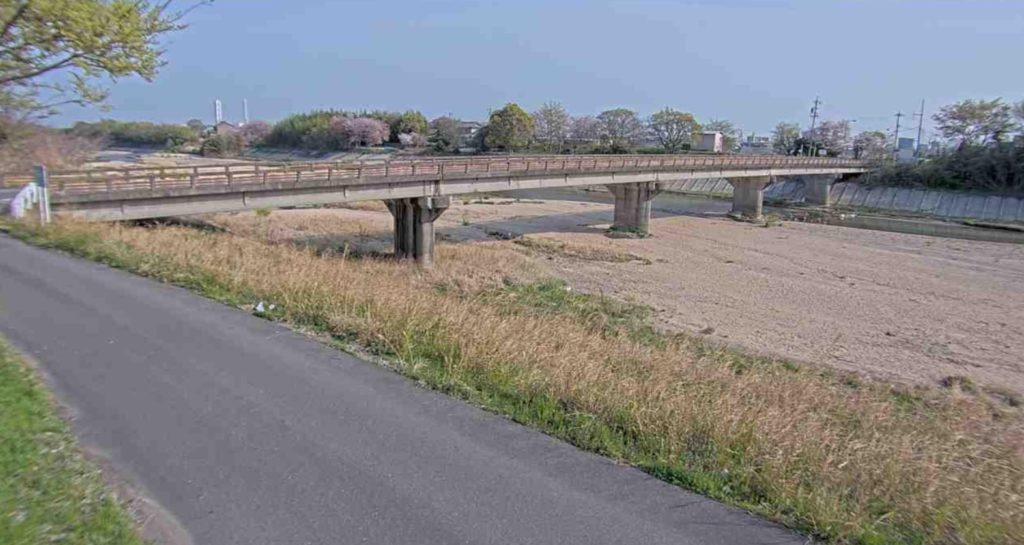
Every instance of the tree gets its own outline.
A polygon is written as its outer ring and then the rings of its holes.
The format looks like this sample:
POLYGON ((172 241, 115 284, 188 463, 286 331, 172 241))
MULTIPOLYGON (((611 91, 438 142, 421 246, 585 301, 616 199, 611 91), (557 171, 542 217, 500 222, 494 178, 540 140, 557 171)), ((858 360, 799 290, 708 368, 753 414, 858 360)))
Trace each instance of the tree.
POLYGON ((570 122, 570 116, 563 106, 556 102, 547 102, 531 115, 535 126, 535 136, 548 152, 560 152, 569 134, 570 122))
POLYGON ((1013 106, 1013 114, 1016 120, 1018 125, 1016 129, 1024 134, 1024 100, 1022 100, 1013 106))
POLYGON ((651 133, 666 151, 672 153, 682 150, 688 145, 692 145, 701 128, 692 114, 678 111, 667 107, 652 115, 648 121, 648 127, 651 133))
POLYGON ((412 133, 425 134, 428 130, 428 121, 422 113, 410 110, 403 113, 394 115, 389 123, 390 137, 390 141, 395 142, 400 142, 399 136, 402 134, 412 133))
POLYGON ((794 124, 781 122, 777 124, 772 134, 772 147, 775 153, 786 155, 794 155, 798 150, 797 142, 800 138, 800 130, 798 125, 794 124))
POLYGON ((600 122, 595 118, 591 116, 576 117, 571 119, 569 129, 569 138, 574 152, 580 144, 588 144, 597 141, 600 137, 600 122))
POLYGON ((243 137, 237 133, 229 134, 215 134, 204 140, 201 146, 200 151, 201 155, 208 157, 231 157, 236 156, 241 152, 245 145, 243 137))
POLYGON ((450 151, 458 147, 459 141, 459 120, 453 117, 443 116, 433 120, 430 124, 431 130, 429 141, 430 146, 435 152, 442 153, 450 151))
POLYGON ((204 132, 206 128, 205 124, 202 120, 198 119, 190 119, 185 125, 196 133, 200 134, 204 132))
POLYGON ((108 94, 100 81, 136 75, 148 81, 153 79, 162 64, 160 49, 157 40, 161 35, 184 28, 180 21, 188 10, 173 13, 169 8, 170 1, 149 2, 145 0, 4 0, 0 5, 0 108, 9 115, 23 117, 39 117, 54 114, 59 106, 71 104, 85 105, 103 102, 108 94))
POLYGON ((487 146, 494 148, 501 148, 509 152, 524 148, 529 144, 534 132, 534 124, 532 119, 521 107, 514 103, 508 103, 502 108, 492 113, 489 119, 486 141, 487 146))
POLYGON ((601 139, 611 152, 618 153, 629 151, 640 141, 644 133, 644 125, 634 111, 624 108, 619 108, 605 111, 596 117, 599 124, 601 139))
POLYGON ((813 130, 808 133, 807 138, 816 145, 825 150, 828 156, 835 157, 842 155, 850 145, 851 135, 850 122, 847 120, 830 121, 824 121, 813 130))
POLYGON ((240 128, 239 133, 243 140, 245 146, 258 146, 262 145, 267 137, 271 134, 272 128, 269 123, 257 120, 245 124, 240 128))
POLYGON ((374 146, 382 144, 389 136, 389 127, 383 122, 377 119, 366 117, 353 118, 347 117, 337 117, 331 122, 330 131, 341 149, 349 149, 362 146, 374 146))
POLYGON ((399 144, 404 148, 420 148, 425 147, 428 143, 428 139, 419 133, 412 132, 410 133, 403 133, 399 135, 399 144))
POLYGON ((890 151, 887 135, 881 131, 866 131, 860 133, 854 138, 853 143, 854 157, 869 162, 880 163, 890 156, 890 151))
POLYGON ((1001 142, 1013 129, 1012 108, 997 98, 989 101, 983 100, 966 100, 942 107, 933 117, 939 131, 947 140, 956 141, 960 146, 984 144, 988 142, 1001 142))
POLYGON ((726 120, 711 119, 703 126, 703 130, 709 132, 720 132, 723 136, 723 145, 725 151, 735 151, 738 146, 738 139, 736 127, 730 122, 726 120))

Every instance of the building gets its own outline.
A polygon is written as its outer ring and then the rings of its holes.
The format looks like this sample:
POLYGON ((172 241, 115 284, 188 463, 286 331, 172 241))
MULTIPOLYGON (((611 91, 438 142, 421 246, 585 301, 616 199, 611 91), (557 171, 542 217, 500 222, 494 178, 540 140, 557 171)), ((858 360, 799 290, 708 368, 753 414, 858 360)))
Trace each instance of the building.
POLYGON ((916 142, 914 138, 900 137, 898 141, 895 157, 898 162, 913 162, 916 158, 916 148, 915 144, 916 142))
POLYGON ((751 134, 747 136, 741 141, 740 146, 739 153, 747 155, 764 155, 773 153, 772 142, 771 136, 760 136, 751 134))
POLYGON ((226 121, 219 121, 213 128, 213 133, 220 135, 235 134, 239 132, 240 128, 233 124, 226 121))
POLYGON ((484 124, 474 121, 459 121, 458 126, 458 146, 464 146, 472 144, 479 131, 483 128, 484 124))
POLYGON ((724 150, 724 135, 720 132, 706 132, 701 133, 699 142, 694 149, 698 151, 707 151, 717 153, 722 153, 724 150))

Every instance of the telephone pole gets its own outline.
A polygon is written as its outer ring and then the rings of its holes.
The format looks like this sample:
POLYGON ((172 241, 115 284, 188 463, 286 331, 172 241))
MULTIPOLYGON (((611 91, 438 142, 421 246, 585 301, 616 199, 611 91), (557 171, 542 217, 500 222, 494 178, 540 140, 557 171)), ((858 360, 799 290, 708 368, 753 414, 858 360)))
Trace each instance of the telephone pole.
POLYGON ((817 156, 817 150, 815 146, 815 137, 814 132, 819 112, 819 107, 821 103, 820 98, 816 96, 811 109, 810 114, 812 120, 809 135, 810 143, 813 153, 817 156))
POLYGON ((895 115, 896 119, 896 123, 894 139, 894 151, 898 153, 899 147, 899 140, 900 124, 901 118, 905 115, 901 112, 897 112, 895 115))
POLYGON ((921 141, 923 133, 924 104, 925 102, 922 98, 920 113, 914 114, 918 119, 918 126, 916 148, 915 153, 915 157, 920 157, 921 153, 921 141))

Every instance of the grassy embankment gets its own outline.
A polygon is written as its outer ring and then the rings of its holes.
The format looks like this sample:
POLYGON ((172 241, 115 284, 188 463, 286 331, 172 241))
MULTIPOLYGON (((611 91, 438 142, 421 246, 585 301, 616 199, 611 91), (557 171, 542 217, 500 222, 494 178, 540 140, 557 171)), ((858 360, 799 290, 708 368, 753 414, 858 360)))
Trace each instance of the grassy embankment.
POLYGON ((48 543, 75 544, 142 544, 131 518, 107 491, 99 471, 77 451, 74 438, 57 414, 48 394, 30 368, 0 339, 0 543, 7 545, 32 545, 48 543))
POLYGON ((14 226, 15 236, 189 288, 235 306, 263 299, 278 305, 274 318, 333 337, 339 343, 354 343, 390 359, 399 371, 433 387, 499 412, 592 451, 631 463, 665 480, 751 510, 834 543, 959 543, 988 544, 1024 542, 1024 467, 1020 410, 961 390, 898 389, 817 368, 767 360, 711 346, 685 336, 660 334, 650 327, 644 309, 573 292, 532 272, 523 253, 536 251, 509 243, 441 245, 437 269, 424 272, 380 259, 357 258, 262 240, 276 236, 264 223, 246 236, 176 227, 149 228, 67 224, 42 230, 14 226))

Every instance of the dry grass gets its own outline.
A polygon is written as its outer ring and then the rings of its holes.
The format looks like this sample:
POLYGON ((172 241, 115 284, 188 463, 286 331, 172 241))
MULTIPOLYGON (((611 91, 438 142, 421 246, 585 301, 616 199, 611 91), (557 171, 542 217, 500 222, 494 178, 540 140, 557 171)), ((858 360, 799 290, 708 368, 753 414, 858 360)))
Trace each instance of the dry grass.
POLYGON ((637 337, 627 328, 611 328, 593 313, 581 314, 558 302, 548 308, 487 296, 507 284, 537 279, 527 257, 510 249, 509 243, 440 245, 437 269, 425 272, 386 260, 329 258, 307 248, 262 242, 258 227, 249 232, 254 238, 175 227, 153 228, 62 224, 41 232, 22 232, 22 236, 146 274, 182 284, 227 301, 264 299, 281 307, 280 319, 347 338, 395 358, 403 371, 434 386, 471 398, 578 444, 630 462, 671 481, 751 509, 837 543, 1024 543, 1024 454, 1020 414, 968 392, 927 390, 901 391, 815 369, 752 358, 683 337, 637 337))
POLYGON ((525 236, 514 240, 515 244, 542 254, 573 258, 588 261, 599 261, 617 263, 624 263, 635 262, 645 264, 652 263, 649 259, 634 254, 588 245, 573 243, 536 236, 525 236))
POLYGON ((25 123, 0 122, 0 174, 31 174, 34 166, 42 164, 51 169, 70 168, 79 166, 100 149, 100 144, 97 140, 69 135, 57 130, 25 123))

